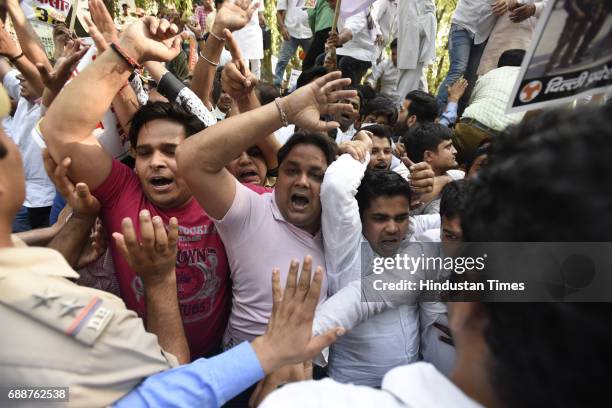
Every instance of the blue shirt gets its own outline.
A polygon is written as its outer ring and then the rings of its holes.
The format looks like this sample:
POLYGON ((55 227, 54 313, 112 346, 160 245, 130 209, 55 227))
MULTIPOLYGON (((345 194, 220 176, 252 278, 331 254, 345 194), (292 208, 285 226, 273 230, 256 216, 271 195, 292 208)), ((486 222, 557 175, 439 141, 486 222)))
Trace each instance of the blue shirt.
POLYGON ((136 388, 117 402, 113 407, 192 407, 196 406, 205 407, 216 407, 220 406, 264 377, 263 370, 252 347, 249 342, 243 342, 237 346, 219 355, 209 359, 201 358, 189 364, 174 368, 149 377, 136 388))
POLYGON ((439 123, 444 126, 449 127, 456 122, 457 118, 457 110, 458 106, 456 102, 449 102, 446 107, 445 111, 440 118, 439 123))

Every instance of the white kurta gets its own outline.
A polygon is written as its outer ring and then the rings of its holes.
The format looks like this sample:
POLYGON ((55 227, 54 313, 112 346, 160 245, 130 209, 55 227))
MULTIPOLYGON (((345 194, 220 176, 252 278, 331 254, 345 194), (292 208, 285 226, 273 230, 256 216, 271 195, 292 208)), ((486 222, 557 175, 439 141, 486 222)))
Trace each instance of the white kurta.
MULTIPOLYGON (((259 25, 258 13, 254 12, 251 19, 246 26, 239 30, 233 32, 233 36, 235 39, 242 52, 244 60, 256 60, 263 59, 264 55, 263 44, 263 35, 262 30, 259 25)), ((264 12, 263 1, 259 3, 258 12, 264 12)))
POLYGON ((400 70, 405 69, 416 69, 418 63, 428 64, 435 59, 435 43, 437 24, 435 14, 436 10, 435 3, 431 0, 400 0, 398 7, 398 67, 400 70))

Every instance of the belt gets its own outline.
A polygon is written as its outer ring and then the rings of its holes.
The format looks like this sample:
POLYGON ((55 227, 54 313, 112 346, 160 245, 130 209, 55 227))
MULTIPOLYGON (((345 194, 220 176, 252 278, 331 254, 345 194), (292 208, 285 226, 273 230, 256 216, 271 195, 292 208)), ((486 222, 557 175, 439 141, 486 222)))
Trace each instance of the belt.
POLYGON ((461 123, 473 126, 491 135, 492 136, 496 136, 502 133, 483 124, 477 120, 472 118, 467 118, 463 117, 460 119, 460 123, 461 123))

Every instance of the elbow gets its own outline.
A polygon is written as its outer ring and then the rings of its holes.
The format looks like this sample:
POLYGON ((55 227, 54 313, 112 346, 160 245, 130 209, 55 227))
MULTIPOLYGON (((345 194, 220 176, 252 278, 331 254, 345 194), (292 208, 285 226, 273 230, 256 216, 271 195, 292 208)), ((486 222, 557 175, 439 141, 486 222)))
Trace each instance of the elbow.
POLYGON ((210 153, 211 149, 204 145, 196 146, 192 142, 198 137, 194 135, 183 142, 178 146, 175 152, 175 157, 179 174, 189 183, 195 181, 203 173, 216 173, 224 167, 216 163, 214 159, 210 153))

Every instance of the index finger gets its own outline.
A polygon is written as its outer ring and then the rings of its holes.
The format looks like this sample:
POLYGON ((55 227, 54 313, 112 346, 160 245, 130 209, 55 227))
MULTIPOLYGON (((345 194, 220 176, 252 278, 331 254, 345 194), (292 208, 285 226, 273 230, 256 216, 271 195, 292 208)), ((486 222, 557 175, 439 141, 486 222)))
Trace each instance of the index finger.
POLYGON ((404 165, 410 169, 411 167, 415 166, 415 163, 410 160, 407 156, 404 156, 400 158, 404 164, 404 165))
POLYGON ((228 49, 231 55, 233 60, 242 60, 242 53, 240 48, 238 44, 232 34, 228 29, 224 29, 224 34, 226 38, 226 42, 228 46, 228 49))

